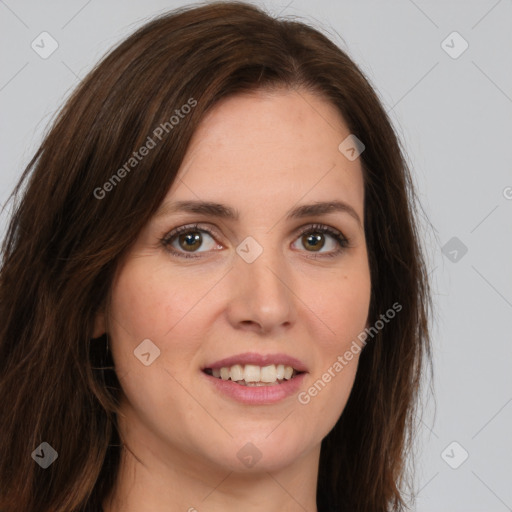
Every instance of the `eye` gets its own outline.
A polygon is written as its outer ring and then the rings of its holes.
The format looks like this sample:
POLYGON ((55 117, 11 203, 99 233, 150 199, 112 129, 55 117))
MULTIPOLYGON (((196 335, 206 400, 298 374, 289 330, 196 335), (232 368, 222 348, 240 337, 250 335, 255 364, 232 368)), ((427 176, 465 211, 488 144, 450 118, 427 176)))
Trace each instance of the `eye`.
MULTIPOLYGON (((173 230, 160 240, 165 249, 175 256, 187 258, 199 258, 195 254, 224 248, 215 241, 216 234, 210 229, 199 224, 181 226, 173 230), (200 247, 205 250, 199 251, 200 247)), ((349 246, 349 240, 339 231, 331 227, 319 224, 315 224, 303 227, 299 234, 299 238, 295 243, 299 240, 309 253, 319 253, 309 256, 314 258, 323 257, 333 257, 339 254, 349 246), (331 250, 319 252, 326 247, 331 250)))
POLYGON ((303 247, 313 249, 306 252, 318 253, 321 256, 312 255, 313 258, 322 257, 333 257, 341 253, 346 248, 349 246, 349 240, 339 231, 331 227, 319 224, 316 224, 307 226, 301 230, 299 241, 300 241, 303 247), (327 248, 331 247, 331 249, 324 252, 319 252, 326 247, 326 234, 331 241, 327 240, 327 248))
POLYGON ((161 241, 165 248, 173 254, 180 257, 191 258, 200 257, 191 254, 199 252, 205 252, 213 249, 216 245, 218 249, 223 247, 215 243, 214 234, 211 230, 203 227, 201 229, 198 224, 192 225, 181 226, 175 229, 165 236, 161 241), (205 239, 205 234, 207 243, 205 251, 200 251, 196 250, 204 245, 205 239))

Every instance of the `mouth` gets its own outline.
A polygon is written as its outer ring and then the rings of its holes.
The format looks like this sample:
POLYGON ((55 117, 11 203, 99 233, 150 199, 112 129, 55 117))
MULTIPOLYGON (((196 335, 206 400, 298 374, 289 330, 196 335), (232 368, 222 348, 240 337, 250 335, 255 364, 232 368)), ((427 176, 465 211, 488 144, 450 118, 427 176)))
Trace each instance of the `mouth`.
POLYGON ((261 366, 250 364, 235 364, 231 366, 224 366, 216 368, 206 368, 202 370, 205 374, 220 380, 229 381, 243 386, 252 387, 262 387, 277 386, 297 378, 297 376, 307 372, 297 370, 291 366, 282 364, 261 366))

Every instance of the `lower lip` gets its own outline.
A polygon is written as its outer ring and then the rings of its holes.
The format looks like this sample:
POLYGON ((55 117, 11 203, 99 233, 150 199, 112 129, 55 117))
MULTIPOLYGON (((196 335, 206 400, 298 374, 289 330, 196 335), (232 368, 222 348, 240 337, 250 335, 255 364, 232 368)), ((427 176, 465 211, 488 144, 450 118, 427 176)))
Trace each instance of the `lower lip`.
POLYGON ((239 402, 246 404, 257 405, 272 404, 284 399, 298 392, 301 386, 306 373, 302 373, 289 380, 282 383, 269 386, 247 386, 238 384, 230 380, 224 380, 209 375, 203 372, 201 372, 216 388, 220 392, 239 402))

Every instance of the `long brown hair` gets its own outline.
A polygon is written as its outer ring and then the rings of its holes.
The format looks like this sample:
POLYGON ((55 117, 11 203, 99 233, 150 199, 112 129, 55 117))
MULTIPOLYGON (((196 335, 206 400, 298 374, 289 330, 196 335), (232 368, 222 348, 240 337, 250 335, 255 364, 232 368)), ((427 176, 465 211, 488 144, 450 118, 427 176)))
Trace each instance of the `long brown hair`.
POLYGON ((110 52, 84 79, 64 107, 12 193, 13 213, 3 245, 0 279, 0 394, 3 410, 0 420, 0 511, 59 512, 98 510, 115 482, 120 458, 120 443, 116 422, 120 387, 109 352, 104 351, 106 339, 92 339, 95 313, 108 305, 110 289, 117 264, 158 207, 175 179, 191 138, 206 112, 220 99, 236 93, 278 87, 315 92, 337 107, 350 131, 366 145, 361 157, 365 190, 364 217, 372 285, 369 322, 372 326, 394 302, 402 306, 400 313, 371 339, 361 354, 354 386, 342 416, 322 443, 317 494, 318 509, 370 512, 403 510, 407 455, 410 451, 421 378, 431 357, 428 322, 432 305, 418 229, 417 201, 407 163, 391 124, 372 86, 346 53, 318 31, 298 21, 276 19, 252 5, 240 2, 221 2, 183 7, 150 21, 110 52), (58 462, 43 470, 30 455, 44 441, 58 452, 58 462), (126 163, 160 126, 167 127, 155 148, 135 165, 126 163), (171 117, 184 105, 196 102, 171 130, 171 117))

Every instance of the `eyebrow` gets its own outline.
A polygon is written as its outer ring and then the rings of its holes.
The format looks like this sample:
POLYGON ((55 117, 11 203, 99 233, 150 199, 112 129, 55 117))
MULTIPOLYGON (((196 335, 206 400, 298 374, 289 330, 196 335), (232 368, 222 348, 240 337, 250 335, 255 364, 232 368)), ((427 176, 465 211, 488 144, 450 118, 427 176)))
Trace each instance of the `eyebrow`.
MULTIPOLYGON (((240 215, 239 211, 229 206, 215 202, 188 200, 186 201, 178 201, 170 203, 164 203, 156 213, 156 217, 160 217, 181 212, 186 212, 205 215, 222 219, 239 221, 240 215)), ((358 223, 362 227, 361 219, 353 207, 342 201, 335 200, 333 201, 312 203, 299 206, 290 210, 286 216, 287 220, 299 219, 314 216, 339 212, 346 213, 353 217, 358 223)))

